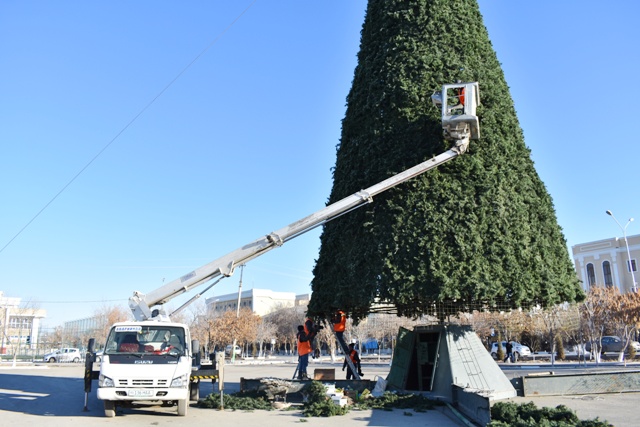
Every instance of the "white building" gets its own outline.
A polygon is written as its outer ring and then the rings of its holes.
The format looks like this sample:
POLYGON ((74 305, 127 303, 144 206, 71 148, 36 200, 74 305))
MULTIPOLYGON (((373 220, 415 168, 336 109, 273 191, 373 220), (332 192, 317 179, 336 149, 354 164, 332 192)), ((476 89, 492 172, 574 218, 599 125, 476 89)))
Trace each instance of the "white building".
POLYGON ((63 335, 70 337, 79 337, 93 334, 99 329, 98 322, 98 318, 94 316, 94 317, 79 319, 71 321, 64 322, 63 329, 63 335))
MULTIPOLYGON (((249 308, 255 314, 262 316, 280 308, 297 306, 302 305, 307 305, 309 301, 309 294, 296 295, 294 292, 276 292, 271 290, 261 289, 249 289, 251 290, 242 291, 240 297, 240 308, 249 308)), ((207 309, 218 313, 230 310, 237 310, 238 304, 238 293, 209 297, 205 300, 207 309)))
POLYGON ((640 235, 633 236, 626 236, 630 254, 630 262, 624 238, 613 238, 579 244, 572 247, 573 257, 578 278, 582 281, 583 287, 587 292, 590 286, 598 286, 617 287, 622 294, 634 290, 633 275, 637 286, 639 279, 637 267, 637 260, 640 255, 640 235))
POLYGON ((21 298, 13 297, 5 297, 2 291, 0 291, 0 354, 5 354, 17 348, 37 348, 40 326, 40 320, 46 317, 46 310, 39 309, 31 307, 21 307, 21 298))

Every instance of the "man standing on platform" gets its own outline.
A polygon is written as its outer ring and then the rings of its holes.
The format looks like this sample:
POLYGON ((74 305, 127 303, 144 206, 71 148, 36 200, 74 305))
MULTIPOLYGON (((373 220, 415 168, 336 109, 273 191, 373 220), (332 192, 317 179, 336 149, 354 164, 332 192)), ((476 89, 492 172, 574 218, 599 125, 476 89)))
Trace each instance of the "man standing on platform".
POLYGON ((303 380, 309 379, 308 376, 307 371, 309 356, 313 351, 313 341, 319 330, 324 328, 321 326, 316 326, 312 320, 308 318, 303 325, 298 326, 297 338, 299 359, 298 368, 298 379, 303 380))

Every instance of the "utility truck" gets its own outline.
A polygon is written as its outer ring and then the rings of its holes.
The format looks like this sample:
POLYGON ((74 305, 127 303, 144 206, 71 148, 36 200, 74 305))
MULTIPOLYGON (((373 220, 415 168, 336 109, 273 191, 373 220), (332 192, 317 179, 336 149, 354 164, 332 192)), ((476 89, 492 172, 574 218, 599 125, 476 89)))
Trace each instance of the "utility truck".
POLYGON ((185 416, 193 393, 192 371, 199 368, 199 343, 191 340, 188 325, 172 322, 170 316, 180 311, 224 278, 232 275, 235 268, 279 246, 292 239, 348 212, 371 202, 376 195, 442 164, 464 153, 467 149, 470 139, 479 139, 480 133, 476 109, 479 104, 479 88, 477 82, 459 83, 443 85, 442 90, 432 95, 432 101, 441 111, 443 133, 446 139, 453 141, 452 149, 326 207, 281 229, 270 233, 224 256, 178 278, 149 293, 134 292, 128 303, 136 321, 116 323, 110 330, 101 358, 97 397, 104 402, 105 417, 115 416, 117 406, 136 404, 152 404, 175 405, 179 416, 185 416), (165 303, 214 279, 218 279, 172 313, 167 313, 163 307, 165 303))

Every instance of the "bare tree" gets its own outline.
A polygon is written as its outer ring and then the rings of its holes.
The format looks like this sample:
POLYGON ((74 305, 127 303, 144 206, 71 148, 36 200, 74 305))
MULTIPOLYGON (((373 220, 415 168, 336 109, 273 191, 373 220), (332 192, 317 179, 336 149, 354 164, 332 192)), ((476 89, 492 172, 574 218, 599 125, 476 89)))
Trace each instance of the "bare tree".
POLYGON ((558 330, 562 337, 562 341, 573 345, 577 344, 581 346, 583 343, 584 339, 582 335, 581 324, 580 309, 579 304, 574 303, 572 304, 566 304, 562 313, 562 327, 558 330))
POLYGON ((360 354, 363 354, 362 347, 364 342, 371 338, 373 334, 373 329, 372 325, 368 317, 363 319, 356 325, 349 319, 347 323, 348 327, 347 331, 351 342, 355 342, 357 344, 357 348, 360 354))
MULTIPOLYGON (((470 313, 459 313, 457 317, 458 324, 471 326, 473 329, 483 342, 487 339, 489 342, 491 336, 495 335, 495 328, 496 324, 495 317, 495 313, 487 311, 482 311, 476 310, 470 313)), ((490 343, 488 342, 485 345, 487 346, 487 350, 490 350, 490 343)))
POLYGON ((319 331, 315 339, 317 348, 321 348, 326 346, 333 363, 335 360, 335 355, 337 344, 335 336, 333 330, 333 325, 329 322, 324 322, 321 324, 325 327, 319 331))
POLYGON ((421 322, 417 319, 413 319, 406 317, 401 317, 391 313, 376 313, 368 315, 367 322, 370 325, 369 329, 368 338, 372 338, 377 340, 381 349, 386 348, 392 351, 395 344, 395 340, 401 327, 408 329, 411 329, 421 322))
POLYGON ((94 312, 94 317, 96 320, 96 326, 91 336, 96 339, 96 344, 101 348, 106 341, 109 330, 114 323, 130 320, 132 319, 132 315, 130 311, 121 306, 113 306, 103 305, 94 312))
POLYGON ((210 314, 203 299, 199 300, 189 306, 188 310, 180 312, 176 315, 172 316, 172 320, 176 321, 180 321, 189 325, 191 337, 192 340, 197 340, 206 353, 209 348, 209 343, 210 339, 209 328, 210 324, 209 319, 210 314), (178 320, 179 317, 182 320, 178 320))
POLYGON ((223 318, 224 313, 214 313, 207 321, 208 325, 209 343, 209 350, 210 352, 216 349, 220 349, 224 350, 224 346, 233 341, 232 340, 230 333, 225 327, 225 322, 223 318))
POLYGON ((62 346, 63 342, 63 326, 56 326, 53 331, 44 335, 42 343, 47 346, 49 350, 62 346))
POLYGON ((640 294, 633 292, 622 294, 614 288, 613 295, 610 302, 614 305, 611 308, 611 317, 612 325, 615 331, 616 335, 620 336, 624 343, 621 351, 619 355, 619 361, 624 360, 624 355, 634 337, 636 331, 640 325, 640 294))
POLYGON ((266 318, 262 318, 260 323, 258 324, 256 333, 257 337, 256 341, 257 341, 259 347, 258 350, 258 356, 265 356, 264 347, 265 342, 270 343, 272 339, 276 339, 277 326, 266 318))
POLYGON ((612 301, 617 290, 613 288, 608 288, 600 286, 595 286, 590 289, 586 299, 581 305, 581 311, 583 322, 583 329, 591 344, 591 351, 596 357, 596 361, 600 362, 600 355, 602 346, 601 341, 604 334, 607 328, 611 329, 612 318, 612 314, 611 310, 613 306, 612 301))
POLYGON ((305 307, 299 306, 292 307, 284 307, 277 309, 264 317, 276 326, 276 337, 278 345, 281 346, 286 354, 291 354, 296 347, 296 340, 297 326, 303 324, 305 320, 305 307))
POLYGON ((245 347, 250 344, 256 342, 257 336, 258 326, 261 321, 261 317, 254 313, 249 309, 245 308, 237 312, 233 310, 226 311, 212 319, 209 335, 214 343, 222 347, 228 344, 235 342, 245 347))
POLYGON ((556 337, 569 326, 565 323, 568 318, 567 314, 571 312, 568 311, 568 306, 564 305, 556 305, 548 308, 531 310, 539 317, 544 328, 544 332, 548 338, 549 348, 551 355, 552 366, 555 362, 555 358, 557 341, 556 337))
POLYGON ((252 345, 251 353, 255 356, 257 352, 254 344, 257 342, 259 325, 262 323, 262 318, 247 308, 241 309, 237 318, 238 326, 238 333, 237 342, 242 343, 246 350, 246 354, 249 354, 249 350, 248 346, 252 345))

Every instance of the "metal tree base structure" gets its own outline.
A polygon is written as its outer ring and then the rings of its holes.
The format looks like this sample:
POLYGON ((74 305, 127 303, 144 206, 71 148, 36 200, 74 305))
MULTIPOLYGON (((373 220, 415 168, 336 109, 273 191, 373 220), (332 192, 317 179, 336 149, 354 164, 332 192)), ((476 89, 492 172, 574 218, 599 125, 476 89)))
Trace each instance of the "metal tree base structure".
POLYGON ((476 419, 487 416, 491 401, 506 399, 517 396, 517 391, 488 352, 475 332, 469 326, 449 325, 418 326, 412 331, 402 328, 400 329, 389 375, 387 379, 388 388, 406 391, 417 391, 434 398, 455 405, 464 413, 476 419))

